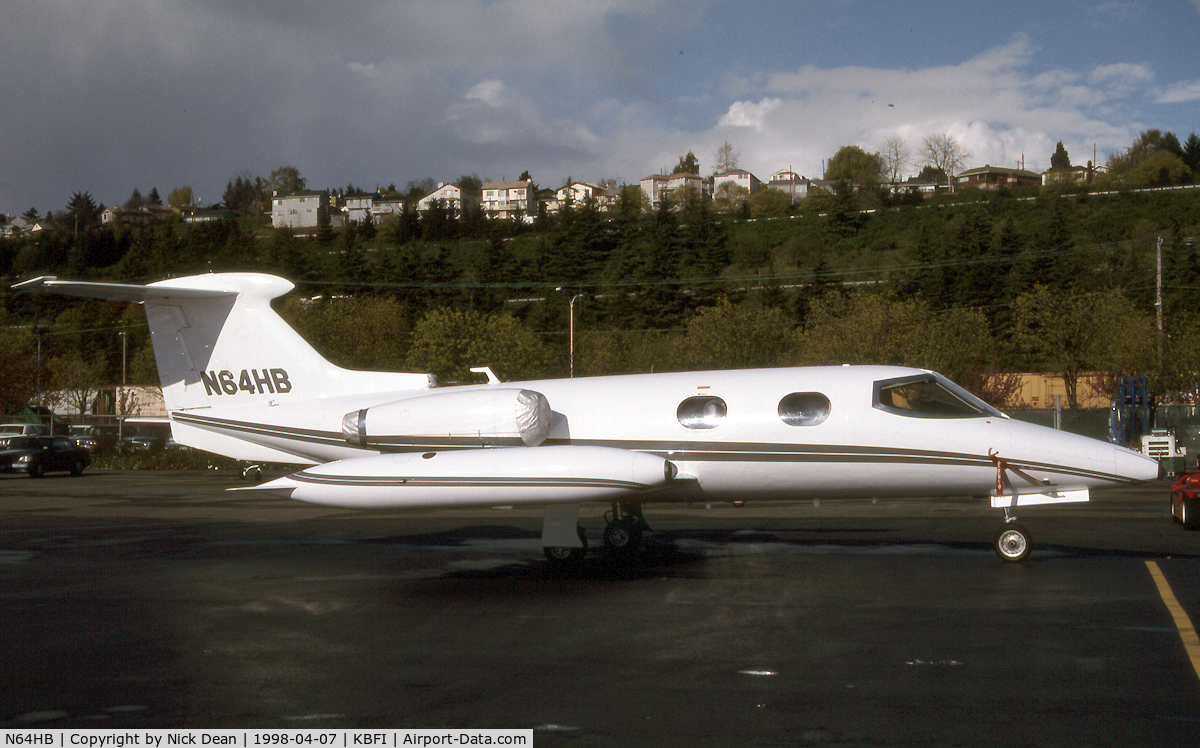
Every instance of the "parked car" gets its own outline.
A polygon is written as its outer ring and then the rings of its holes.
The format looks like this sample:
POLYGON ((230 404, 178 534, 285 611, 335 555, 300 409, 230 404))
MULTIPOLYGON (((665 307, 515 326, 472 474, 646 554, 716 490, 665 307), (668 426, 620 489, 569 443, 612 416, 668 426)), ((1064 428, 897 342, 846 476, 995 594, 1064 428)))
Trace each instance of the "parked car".
POLYGON ((1170 508, 1173 521, 1179 522, 1188 530, 1200 529, 1200 473, 1182 473, 1172 487, 1170 508))
POLYGON ((78 446, 91 450, 110 447, 116 444, 118 436, 118 428, 114 426, 75 425, 71 426, 67 437, 78 446))
POLYGON ((123 439, 119 445, 119 449, 126 452, 154 452, 162 450, 171 434, 169 427, 165 428, 144 427, 136 433, 123 439))
POLYGON ((50 427, 44 424, 20 423, 0 424, 0 448, 6 447, 14 437, 21 436, 51 436, 50 427))
POLYGON ((74 444, 67 437, 23 436, 13 437, 9 445, 0 451, 0 471, 11 472, 26 472, 32 477, 40 477, 48 472, 59 471, 68 471, 74 475, 79 475, 91 462, 91 455, 87 450, 74 444))

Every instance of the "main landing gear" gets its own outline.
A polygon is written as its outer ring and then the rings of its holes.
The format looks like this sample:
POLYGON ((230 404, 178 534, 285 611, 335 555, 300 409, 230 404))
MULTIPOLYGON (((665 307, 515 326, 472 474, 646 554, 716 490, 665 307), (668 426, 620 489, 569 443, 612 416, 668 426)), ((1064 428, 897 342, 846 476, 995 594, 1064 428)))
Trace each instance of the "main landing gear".
MULTIPOLYGON (((578 505, 548 507, 543 530, 544 555, 551 564, 558 566, 576 565, 582 562, 588 550, 588 544, 584 533, 577 523, 578 505)), ((614 503, 610 511, 605 513, 606 525, 603 535, 603 542, 610 555, 619 559, 629 559, 641 549, 643 534, 650 529, 643 516, 641 503, 614 503)))
POLYGON ((994 540, 994 548, 998 556, 1005 561, 1014 562, 1021 562, 1028 556, 1032 549, 1032 541, 1029 531, 1023 526, 1016 523, 1016 518, 1010 515, 1008 508, 1005 508, 1005 524, 997 533, 994 540))
POLYGON ((614 502, 610 511, 605 513, 606 525, 603 535, 604 544, 615 557, 626 558, 637 552, 642 546, 643 533, 650 529, 643 516, 641 503, 620 503, 614 502))

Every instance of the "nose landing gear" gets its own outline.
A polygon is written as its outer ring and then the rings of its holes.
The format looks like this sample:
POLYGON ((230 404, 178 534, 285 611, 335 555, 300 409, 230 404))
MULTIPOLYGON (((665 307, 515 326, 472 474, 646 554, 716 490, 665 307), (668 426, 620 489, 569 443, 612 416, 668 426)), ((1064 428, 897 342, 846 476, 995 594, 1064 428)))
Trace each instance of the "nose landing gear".
MULTIPOLYGON (((1016 523, 1016 517, 1011 516, 1009 508, 1004 506, 1005 522, 994 538, 994 550, 1001 559, 1010 562, 1020 562, 1027 558, 1032 549, 1032 541, 1029 531, 1023 526, 1016 523)), ((1005 472, 1012 468, 994 451, 989 451, 989 456, 996 467, 995 497, 1005 496, 1005 472)), ((1032 484, 1033 479, 1018 470, 1012 470, 1032 484)))
POLYGON ((1006 508, 1006 523, 997 533, 994 540, 994 548, 998 556, 1005 561, 1014 562, 1021 562, 1028 556, 1032 549, 1032 541, 1029 531, 1023 526, 1016 523, 1016 518, 1009 516, 1006 508))

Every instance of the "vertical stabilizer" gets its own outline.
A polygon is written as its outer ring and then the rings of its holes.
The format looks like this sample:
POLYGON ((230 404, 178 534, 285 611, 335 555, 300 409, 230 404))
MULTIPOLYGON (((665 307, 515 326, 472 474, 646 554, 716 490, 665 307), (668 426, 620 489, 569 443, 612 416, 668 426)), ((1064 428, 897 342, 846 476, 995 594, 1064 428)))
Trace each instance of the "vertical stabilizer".
POLYGON ((226 273, 191 276, 144 285, 67 281, 45 276, 13 286, 19 290, 43 290, 67 295, 142 303, 146 312, 167 411, 187 410, 228 405, 276 404, 351 392, 378 392, 428 388, 433 384, 430 375, 355 371, 334 366, 309 345, 271 308, 271 301, 295 288, 290 281, 271 275, 247 273, 226 273))

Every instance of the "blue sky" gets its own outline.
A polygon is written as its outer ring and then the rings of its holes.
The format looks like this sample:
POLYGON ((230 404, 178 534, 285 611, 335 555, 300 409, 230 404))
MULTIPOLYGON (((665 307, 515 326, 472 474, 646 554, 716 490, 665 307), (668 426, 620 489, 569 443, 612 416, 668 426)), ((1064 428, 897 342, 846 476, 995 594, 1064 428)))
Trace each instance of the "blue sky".
POLYGON ((1057 2, 735 2, 664 0, 346 0, 90 0, 8 0, 0 16, 0 71, 7 88, 0 123, 0 213, 59 210, 76 190, 109 204, 121 203, 133 192, 190 185, 205 203, 217 202, 227 180, 296 165, 313 188, 399 184, 427 177, 448 182, 466 173, 499 180, 528 170, 542 187, 610 178, 631 182, 670 167, 690 149, 709 174, 715 148, 727 139, 760 179, 789 166, 812 178, 843 144, 878 151, 889 137, 903 137, 915 158, 907 172, 916 173, 923 138, 949 132, 973 154, 967 163, 1047 168, 1056 142, 1062 140, 1075 164, 1125 148, 1146 128, 1200 133, 1200 0, 1057 2))

